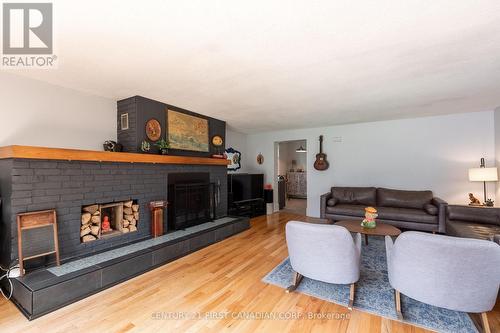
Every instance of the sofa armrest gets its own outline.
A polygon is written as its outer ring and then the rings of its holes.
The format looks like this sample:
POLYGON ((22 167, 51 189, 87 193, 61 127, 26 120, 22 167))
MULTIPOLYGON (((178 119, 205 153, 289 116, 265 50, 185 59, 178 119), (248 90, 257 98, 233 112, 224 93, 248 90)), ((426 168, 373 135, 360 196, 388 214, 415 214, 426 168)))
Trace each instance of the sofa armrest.
POLYGON ((446 215, 448 203, 445 201, 435 196, 432 200, 432 204, 438 207, 438 232, 443 233, 445 233, 446 229, 446 215))
POLYGON ((495 234, 497 235, 493 235, 492 240, 499 245, 500 245, 500 234, 495 234))
POLYGON ((326 214, 327 201, 331 198, 331 191, 320 196, 320 216, 321 218, 325 218, 326 214))

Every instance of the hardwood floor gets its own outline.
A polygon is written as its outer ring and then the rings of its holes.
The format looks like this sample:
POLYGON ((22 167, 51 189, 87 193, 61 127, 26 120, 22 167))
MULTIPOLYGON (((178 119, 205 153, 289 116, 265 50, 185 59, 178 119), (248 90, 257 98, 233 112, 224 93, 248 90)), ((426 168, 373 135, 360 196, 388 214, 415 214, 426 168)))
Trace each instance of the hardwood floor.
MULTIPOLYGON (((270 216, 265 216, 253 219, 251 229, 185 257, 52 313, 30 322, 25 319, 12 303, 0 299, 0 332, 170 332, 370 332, 429 332, 422 329, 355 310, 351 312, 344 307, 298 293, 287 294, 283 289, 261 282, 262 278, 288 255, 284 238, 284 226, 287 221, 293 219, 305 220, 302 216, 285 213, 277 213, 270 216), (265 312, 316 315, 317 319, 275 320, 266 319, 252 320, 241 318, 244 314, 261 314, 265 312), (209 319, 187 318, 207 313, 220 317, 209 319), (344 319, 321 319, 321 314, 336 314, 344 319)), ((488 314, 492 332, 500 332, 500 307, 498 303, 496 309, 488 314)), ((312 222, 318 220, 307 218, 312 222)))

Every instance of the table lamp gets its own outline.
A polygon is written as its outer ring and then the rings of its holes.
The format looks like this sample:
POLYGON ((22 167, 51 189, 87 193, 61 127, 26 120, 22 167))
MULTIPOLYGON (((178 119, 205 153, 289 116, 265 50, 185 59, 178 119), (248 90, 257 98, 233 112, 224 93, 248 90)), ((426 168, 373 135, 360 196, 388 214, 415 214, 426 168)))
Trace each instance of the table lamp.
POLYGON ((485 161, 482 157, 480 163, 480 168, 473 168, 469 169, 469 181, 479 181, 483 182, 484 190, 484 204, 487 200, 486 187, 486 181, 498 181, 498 171, 496 167, 492 167, 486 168, 485 165, 485 161))

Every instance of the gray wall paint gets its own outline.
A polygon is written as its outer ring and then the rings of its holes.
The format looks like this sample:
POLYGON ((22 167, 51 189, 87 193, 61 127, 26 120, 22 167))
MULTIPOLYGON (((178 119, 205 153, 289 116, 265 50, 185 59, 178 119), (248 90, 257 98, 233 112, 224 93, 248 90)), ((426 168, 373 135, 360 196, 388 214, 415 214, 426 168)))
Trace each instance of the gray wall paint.
POLYGON ((117 106, 118 132, 117 136, 118 140, 124 147, 124 151, 131 152, 141 152, 141 142, 148 141, 151 145, 151 149, 150 153, 158 153, 158 148, 146 136, 145 129, 147 121, 151 119, 156 119, 161 124, 161 139, 168 139, 168 115, 167 110, 171 110, 201 118, 206 119, 208 124, 208 152, 191 151, 185 150, 169 149, 169 155, 209 157, 213 154, 223 151, 224 147, 215 147, 212 143, 212 137, 219 134, 225 142, 226 130, 226 122, 168 104, 140 96, 134 96, 117 102, 117 106), (129 113, 129 130, 122 130, 119 123, 121 114, 129 113))
MULTIPOLYGON (((248 154, 247 143, 247 135, 233 130, 229 128, 226 128, 226 147, 228 148, 232 147, 236 150, 241 152, 242 156, 241 168, 236 171, 229 171, 229 173, 248 173, 250 170, 247 160, 251 158, 248 154)), ((257 158, 256 154, 253 158, 257 158)), ((267 158, 271 158, 269 155, 267 158)))
POLYGON ((0 98, 2 102, 0 128, 0 146, 13 145, 28 145, 97 150, 102 150, 102 143, 106 140, 116 140, 116 104, 114 100, 85 93, 12 74, 2 72, 0 76, 0 98))

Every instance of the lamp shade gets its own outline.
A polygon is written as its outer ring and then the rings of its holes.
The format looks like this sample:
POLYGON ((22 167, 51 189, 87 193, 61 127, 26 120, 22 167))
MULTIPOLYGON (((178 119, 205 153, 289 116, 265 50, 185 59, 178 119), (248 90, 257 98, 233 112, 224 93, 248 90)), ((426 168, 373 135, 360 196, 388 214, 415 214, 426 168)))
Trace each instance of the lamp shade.
POLYGON ((469 180, 472 181, 482 181, 480 182, 489 181, 498 181, 498 171, 496 167, 491 167, 489 168, 473 168, 469 169, 469 180))

